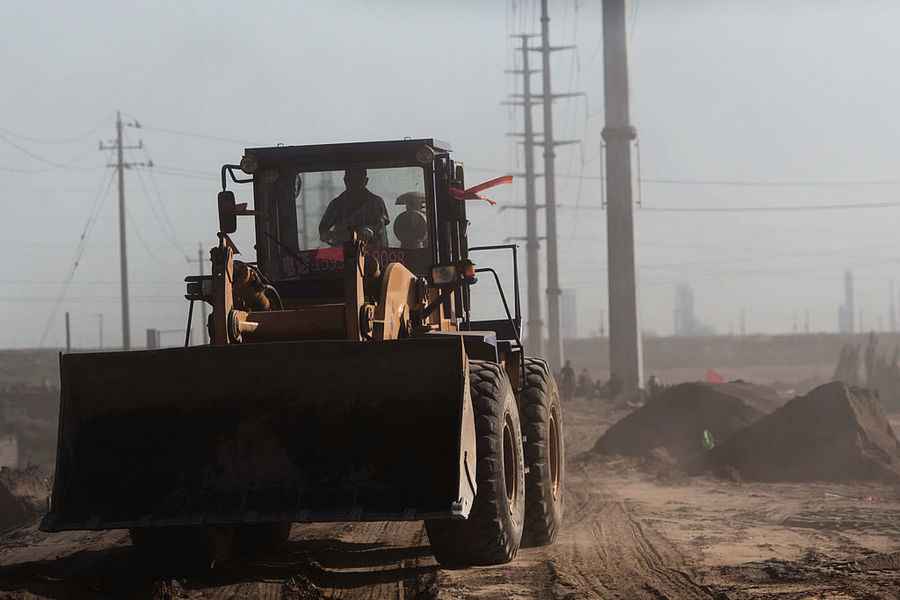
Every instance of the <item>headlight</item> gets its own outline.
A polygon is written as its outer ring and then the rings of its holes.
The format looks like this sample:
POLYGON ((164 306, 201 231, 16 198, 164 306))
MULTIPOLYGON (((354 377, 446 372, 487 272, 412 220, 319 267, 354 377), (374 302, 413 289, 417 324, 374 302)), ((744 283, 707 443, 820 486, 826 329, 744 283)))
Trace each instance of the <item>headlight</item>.
POLYGON ((437 265, 432 268, 432 281, 435 286, 447 285, 455 283, 457 278, 457 269, 455 265, 437 265))

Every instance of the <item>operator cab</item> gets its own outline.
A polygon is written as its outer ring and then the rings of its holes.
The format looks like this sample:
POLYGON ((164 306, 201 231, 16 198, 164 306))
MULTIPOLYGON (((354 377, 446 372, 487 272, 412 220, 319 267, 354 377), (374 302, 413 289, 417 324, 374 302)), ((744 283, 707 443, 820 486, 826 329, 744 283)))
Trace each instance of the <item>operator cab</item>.
POLYGON ((400 262, 416 275, 427 276, 433 264, 439 263, 434 241, 436 221, 434 155, 449 152, 448 144, 429 139, 396 141, 246 149, 241 165, 253 172, 254 205, 256 216, 256 244, 258 267, 278 288, 289 304, 327 301, 341 296, 343 284, 339 275, 344 267, 343 243, 350 238, 351 230, 367 240, 367 254, 382 268, 393 262, 400 262))

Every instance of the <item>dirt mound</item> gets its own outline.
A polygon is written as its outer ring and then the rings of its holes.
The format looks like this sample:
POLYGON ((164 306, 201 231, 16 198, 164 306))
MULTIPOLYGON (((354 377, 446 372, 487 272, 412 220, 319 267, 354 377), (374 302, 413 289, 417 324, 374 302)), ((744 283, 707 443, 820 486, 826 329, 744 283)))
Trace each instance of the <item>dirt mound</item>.
POLYGON ((785 404, 786 400, 782 397, 774 387, 750 383, 742 380, 737 380, 726 383, 713 385, 713 390, 718 394, 730 396, 741 399, 742 401, 766 414, 773 412, 785 404))
POLYGON ((839 481, 872 480, 900 481, 900 445, 874 393, 838 382, 832 382, 816 388, 806 395, 793 399, 778 410, 739 432, 708 454, 714 468, 735 473, 744 479, 764 481, 839 481))
POLYGON ((712 384, 698 382, 681 384, 669 388, 642 407, 614 424, 595 444, 593 452, 652 458, 667 457, 675 462, 687 461, 704 452, 704 442, 716 444, 759 419, 782 403, 773 390, 743 382, 712 384))
POLYGON ((0 531, 28 523, 37 518, 46 508, 50 490, 50 480, 45 471, 37 467, 32 467, 22 470, 0 469, 0 531))
POLYGON ((2 483, 0 483, 0 531, 15 527, 29 522, 33 516, 33 513, 26 501, 16 496, 2 483))
POLYGON ((57 428, 56 422, 21 415, 8 420, 4 426, 0 427, 0 431, 14 433, 18 436, 20 451, 20 464, 25 463, 43 465, 49 465, 55 460, 57 428))

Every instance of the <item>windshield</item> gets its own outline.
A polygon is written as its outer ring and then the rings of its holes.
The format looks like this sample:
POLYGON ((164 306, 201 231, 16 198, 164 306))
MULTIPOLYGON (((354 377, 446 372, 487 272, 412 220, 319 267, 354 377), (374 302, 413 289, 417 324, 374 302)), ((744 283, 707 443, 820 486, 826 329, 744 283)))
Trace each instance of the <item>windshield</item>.
POLYGON ((354 231, 368 240, 369 253, 377 257, 381 263, 402 262, 417 272, 419 263, 428 264, 430 260, 430 247, 424 170, 420 167, 394 167, 390 168, 355 168, 337 171, 298 172, 291 177, 279 177, 267 183, 261 176, 257 178, 255 201, 257 209, 266 216, 259 241, 267 245, 267 269, 275 278, 295 278, 313 271, 336 270, 341 247, 354 231), (336 251, 311 252, 330 248, 336 251))

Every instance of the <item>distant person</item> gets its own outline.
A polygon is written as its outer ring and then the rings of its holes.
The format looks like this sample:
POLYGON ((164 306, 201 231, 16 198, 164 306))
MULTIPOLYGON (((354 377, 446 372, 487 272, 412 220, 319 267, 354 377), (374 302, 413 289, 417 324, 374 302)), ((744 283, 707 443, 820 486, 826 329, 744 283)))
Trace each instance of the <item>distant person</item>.
POLYGON ((571 361, 566 361, 565 365, 561 370, 560 374, 561 394, 563 401, 568 401, 574 399, 574 395, 576 383, 576 378, 574 369, 572 368, 571 361))
POLYGON ((655 375, 651 375, 648 379, 647 384, 647 389, 648 395, 652 398, 656 396, 662 392, 663 387, 659 380, 655 375))
POLYGON ((321 240, 329 245, 336 246, 350 239, 350 229, 368 227, 374 234, 369 243, 374 246, 387 247, 387 234, 386 227, 390 220, 383 199, 367 189, 368 178, 366 168, 353 167, 346 170, 344 175, 345 191, 330 202, 320 222, 319 231, 321 240))
POLYGON ((575 393, 576 397, 588 398, 591 396, 593 389, 593 382, 587 369, 583 368, 578 377, 575 393))

